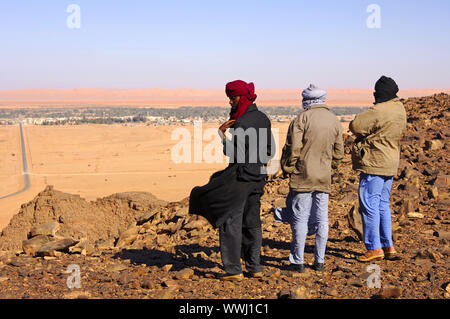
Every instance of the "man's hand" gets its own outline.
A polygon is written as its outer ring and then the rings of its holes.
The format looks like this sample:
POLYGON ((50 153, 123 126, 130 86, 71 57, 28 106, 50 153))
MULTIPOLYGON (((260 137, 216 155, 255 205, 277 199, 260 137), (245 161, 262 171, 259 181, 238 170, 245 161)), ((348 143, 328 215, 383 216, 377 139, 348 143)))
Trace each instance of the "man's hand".
POLYGON ((232 119, 234 120, 229 120, 222 124, 219 128, 219 130, 222 134, 221 138, 222 137, 225 136, 225 131, 229 128, 234 124, 236 120, 232 119))

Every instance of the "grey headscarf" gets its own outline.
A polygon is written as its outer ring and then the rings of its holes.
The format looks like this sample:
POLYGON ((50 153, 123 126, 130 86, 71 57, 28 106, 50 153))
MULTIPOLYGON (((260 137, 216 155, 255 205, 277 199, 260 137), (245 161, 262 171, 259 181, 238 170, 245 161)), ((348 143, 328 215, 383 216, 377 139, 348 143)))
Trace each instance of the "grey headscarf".
POLYGON ((315 85, 314 84, 310 84, 308 88, 304 90, 303 89, 302 95, 303 99, 302 104, 305 109, 307 109, 313 105, 318 104, 325 104, 325 101, 327 96, 327 92, 324 90, 319 88, 315 85))

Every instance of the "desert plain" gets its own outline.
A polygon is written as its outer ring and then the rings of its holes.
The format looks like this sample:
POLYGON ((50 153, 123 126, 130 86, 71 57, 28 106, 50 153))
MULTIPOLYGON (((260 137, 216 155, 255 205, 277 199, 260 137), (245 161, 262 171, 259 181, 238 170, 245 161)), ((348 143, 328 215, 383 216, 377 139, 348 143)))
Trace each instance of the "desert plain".
MULTIPOLYGON (((21 205, 31 200, 48 185, 53 185, 56 189, 69 193, 79 195, 87 200, 94 200, 114 193, 136 191, 150 192, 159 198, 168 201, 178 201, 189 196, 190 190, 195 186, 206 184, 212 173, 227 166, 227 158, 221 155, 222 161, 211 163, 204 161, 200 163, 194 162, 194 137, 198 142, 199 135, 194 135, 194 125, 179 126, 169 125, 154 126, 117 124, 111 125, 94 124, 55 126, 23 125, 24 137, 31 186, 23 192, 13 196, 7 196, 22 189, 24 185, 19 125, 0 125, 0 181, 0 229, 5 227, 13 215, 19 211, 21 205), (191 162, 176 163, 172 158, 172 149, 184 141, 178 136, 172 137, 172 132, 180 129, 190 133, 191 162)), ((278 153, 283 145, 289 123, 273 123, 274 132, 277 143, 278 153)), ((204 153, 206 147, 216 147, 221 150, 220 139, 202 140, 202 149, 204 153)), ((202 126, 203 132, 216 129, 220 124, 204 123, 202 126)))

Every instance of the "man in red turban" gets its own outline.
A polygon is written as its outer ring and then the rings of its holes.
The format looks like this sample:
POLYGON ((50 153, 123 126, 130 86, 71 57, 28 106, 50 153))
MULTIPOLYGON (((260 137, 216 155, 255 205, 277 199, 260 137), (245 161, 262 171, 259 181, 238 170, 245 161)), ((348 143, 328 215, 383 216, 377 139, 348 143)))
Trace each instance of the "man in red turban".
POLYGON ((257 96, 255 93, 255 88, 253 83, 247 83, 241 80, 237 80, 232 82, 227 83, 226 88, 226 95, 231 99, 235 99, 233 98, 239 97, 239 101, 237 106, 232 108, 230 115, 230 119, 237 119, 243 115, 247 111, 248 106, 252 105, 255 100, 257 96))
POLYGON ((241 80, 237 80, 232 82, 227 83, 225 91, 230 100, 231 110, 230 115, 230 119, 222 125, 219 129, 222 132, 223 136, 227 128, 231 127, 237 119, 241 117, 246 111, 249 106, 253 104, 256 99, 255 88, 253 83, 247 83, 241 80))
POLYGON ((220 250, 225 274, 219 277, 223 280, 239 281, 244 278, 241 266, 241 256, 244 260, 249 277, 259 277, 263 275, 260 260, 260 254, 262 242, 262 235, 260 215, 260 198, 264 191, 265 180, 267 176, 265 168, 269 160, 274 154, 274 144, 270 121, 266 115, 258 109, 254 102, 256 98, 254 84, 239 80, 231 82, 226 85, 226 93, 230 100, 231 109, 230 120, 226 121, 219 129, 224 143, 224 153, 229 159, 229 164, 227 168, 212 175, 208 184, 200 187, 196 187, 191 191, 189 213, 203 216, 215 227, 219 228, 220 250), (231 141, 225 137, 225 131, 231 127, 231 141))

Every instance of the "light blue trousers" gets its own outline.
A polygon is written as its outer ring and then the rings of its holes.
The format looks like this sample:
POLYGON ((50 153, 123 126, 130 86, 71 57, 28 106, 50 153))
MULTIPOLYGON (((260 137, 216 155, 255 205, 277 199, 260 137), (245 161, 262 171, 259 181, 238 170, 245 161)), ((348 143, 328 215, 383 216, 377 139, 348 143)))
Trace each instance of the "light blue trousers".
POLYGON ((304 252, 306 236, 316 234, 315 243, 315 263, 324 263, 325 254, 328 237, 328 206, 329 194, 321 192, 298 192, 290 191, 286 200, 286 208, 275 208, 274 217, 277 222, 285 222, 290 224, 292 231, 292 241, 289 259, 292 264, 304 264, 304 252))
POLYGON ((364 244, 365 242, 366 249, 370 250, 393 246, 392 233, 391 212, 389 203, 390 199, 390 193, 393 180, 393 176, 383 176, 360 173, 359 196, 360 208, 362 216, 364 244))

